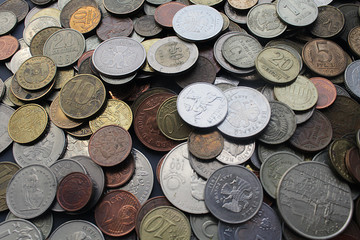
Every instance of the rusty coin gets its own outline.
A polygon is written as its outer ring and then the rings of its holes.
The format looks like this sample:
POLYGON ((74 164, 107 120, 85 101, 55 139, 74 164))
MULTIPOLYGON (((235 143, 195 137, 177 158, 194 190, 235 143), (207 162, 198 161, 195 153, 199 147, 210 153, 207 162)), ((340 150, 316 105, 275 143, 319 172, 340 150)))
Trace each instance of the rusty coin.
POLYGON ((207 132, 195 132, 195 131, 190 133, 188 140, 188 148, 190 152, 191 153, 196 157, 207 160, 212 159, 219 155, 222 151, 224 147, 224 139, 221 134, 217 131, 207 132))
POLYGON ((95 219, 96 225, 100 228, 102 232, 110 236, 117 237, 123 236, 131 232, 135 227, 135 220, 136 214, 141 206, 139 201, 134 195, 127 191, 121 190, 115 190, 106 194, 102 199, 97 206, 95 210, 95 219))
POLYGON ((132 140, 130 135, 128 131, 121 127, 116 125, 108 125, 110 126, 105 126, 96 131, 91 137, 89 143, 89 154, 92 160, 99 165, 105 167, 109 167, 114 166, 121 163, 127 158, 130 153, 132 146, 132 140))
POLYGON ((51 102, 49 116, 51 121, 57 126, 60 128, 65 129, 70 129, 75 128, 81 125, 82 123, 82 121, 75 121, 69 118, 64 114, 59 105, 59 97, 56 97, 52 103, 51 102))
POLYGON ((1 36, 0 39, 0 61, 6 60, 15 54, 19 47, 19 43, 17 39, 14 37, 10 35, 5 35, 7 36, 1 36))
POLYGON ((57 193, 57 200, 60 205, 63 209, 67 211, 72 212, 78 211, 85 207, 88 202, 89 202, 92 195, 92 181, 86 174, 79 172, 74 172, 65 176, 60 182, 58 186, 57 193))
POLYGON ((109 168, 103 168, 105 176, 105 183, 106 187, 113 188, 119 187, 127 182, 132 176, 135 170, 135 161, 133 155, 130 153, 129 155, 124 161, 117 165, 113 167, 109 168))
POLYGON ((101 22, 96 31, 96 35, 103 41, 113 37, 125 36, 129 36, 133 31, 133 21, 129 18, 121 18, 110 15, 105 15, 107 16, 104 16, 101 22))
POLYGON ((163 27, 168 28, 169 28, 173 27, 172 22, 174 16, 178 11, 186 6, 185 4, 178 2, 173 1, 171 2, 170 2, 163 4, 156 8, 154 16, 157 23, 163 27))
POLYGON ((345 157, 345 161, 346 167, 351 176, 359 183, 360 183, 360 156, 359 149, 356 147, 352 147, 351 149, 347 150, 345 157))
POLYGON ((317 90, 318 94, 318 99, 316 105, 316 109, 322 109, 328 107, 335 101, 336 97, 336 89, 333 83, 327 79, 326 78, 318 77, 314 77, 309 79, 315 86, 317 90))

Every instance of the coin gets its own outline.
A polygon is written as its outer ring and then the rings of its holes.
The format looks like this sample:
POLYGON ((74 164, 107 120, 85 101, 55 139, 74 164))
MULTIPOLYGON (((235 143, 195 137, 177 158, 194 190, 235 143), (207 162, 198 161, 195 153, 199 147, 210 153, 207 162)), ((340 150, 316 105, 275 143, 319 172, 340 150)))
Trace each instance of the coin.
POLYGON ((336 88, 336 92, 337 96, 345 96, 351 98, 350 94, 342 87, 338 85, 334 84, 335 88, 336 88))
POLYGON ((211 7, 203 5, 192 5, 183 8, 178 11, 174 16, 172 22, 174 30, 179 37, 188 41, 204 41, 209 40, 217 36, 221 32, 223 24, 223 19, 221 15, 218 11, 211 7))
POLYGON ((205 45, 199 46, 199 58, 202 57, 206 58, 207 59, 211 62, 215 69, 216 73, 217 73, 221 70, 221 66, 219 64, 216 60, 214 54, 214 46, 209 44, 210 45, 205 45))
POLYGON ((122 190, 113 190, 105 195, 95 209, 95 220, 98 227, 106 234, 114 237, 118 237, 123 236, 127 234, 132 231, 135 227, 135 217, 138 210, 140 209, 141 205, 138 199, 134 195, 129 192, 122 190))
POLYGON ((61 29, 60 27, 48 27, 41 30, 34 35, 30 43, 30 51, 33 57, 34 56, 39 56, 43 55, 43 47, 47 39, 55 32, 61 29))
POLYGON ((10 162, 5 162, 5 161, 0 163, 1 168, 0 175, 1 179, 0 184, 0 194, 1 198, 0 203, 0 211, 4 211, 8 209, 8 207, 6 203, 6 195, 7 191, 6 191, 8 184, 13 176, 20 168, 17 164, 10 162))
MULTIPOLYGON (((151 38, 153 39, 146 40, 142 42, 141 43, 145 49, 146 51, 147 54, 149 50, 152 45, 159 40, 161 39, 159 38, 151 38)), ((148 63, 147 59, 145 62, 145 64, 142 68, 143 71, 146 72, 154 72, 154 71, 150 66, 148 63)))
POLYGON ((92 75, 86 74, 81 74, 74 77, 66 83, 60 91, 59 100, 61 109, 67 116, 76 119, 84 119, 89 117, 93 115, 98 112, 103 105, 105 101, 106 93, 105 88, 102 82, 96 77, 92 75))
POLYGON ((172 1, 171 2, 165 3, 159 6, 155 9, 154 17, 156 22, 157 23, 161 26, 167 28, 171 28, 173 27, 173 23, 172 23, 174 15, 181 9, 187 6, 183 3, 172 1))
POLYGON ((198 175, 205 179, 208 179, 211 175, 213 172, 222 167, 226 165, 214 159, 203 160, 196 157, 190 153, 189 154, 189 161, 191 166, 198 175))
POLYGON ((49 116, 52 122, 57 126, 64 129, 71 129, 79 126, 83 123, 80 121, 75 121, 67 117, 62 111, 59 105, 59 97, 56 97, 54 101, 51 103, 50 107, 50 111, 49 116))
POLYGON ((97 27, 101 20, 101 14, 100 9, 94 6, 82 6, 73 13, 70 18, 70 23, 69 21, 70 28, 74 29, 80 32, 81 33, 85 34, 90 32, 97 27))
POLYGON ((352 29, 360 24, 359 15, 359 6, 355 4, 351 3, 344 3, 346 4, 341 4, 338 8, 343 14, 345 18, 345 25, 342 31, 339 36, 343 41, 343 42, 347 42, 349 33, 351 30, 352 29))
POLYGON ((27 24, 23 24, 25 25, 25 28, 28 24, 30 22, 34 20, 39 17, 44 16, 48 16, 52 17, 58 21, 60 24, 60 16, 61 12, 60 10, 56 8, 52 8, 50 5, 49 7, 41 9, 32 15, 29 19, 29 20, 27 24))
POLYGON ((62 29, 57 31, 50 36, 46 41, 44 45, 43 52, 44 56, 50 57, 55 63, 57 67, 65 67, 71 65, 77 61, 84 51, 85 47, 85 40, 82 34, 76 30, 72 29, 62 29))
POLYGON ((115 37, 126 36, 126 37, 130 35, 133 31, 133 21, 129 18, 120 18, 110 15, 108 15, 103 17, 97 29, 96 30, 96 35, 103 41, 115 37))
POLYGON ((360 56, 360 42, 357 36, 358 36, 360 28, 359 27, 355 27, 349 32, 348 39, 348 43, 352 51, 353 52, 358 56, 360 56))
POLYGON ((245 10, 249 9, 253 7, 257 4, 258 0, 229 0, 228 2, 230 6, 234 8, 234 9, 241 10, 245 10))
POLYGON ((318 77, 314 77, 309 79, 315 86, 317 88, 318 96, 318 100, 316 104, 316 109, 321 109, 325 108, 329 106, 335 101, 336 97, 336 89, 333 83, 327 79, 326 78, 318 77))
POLYGON ((66 5, 62 8, 60 16, 61 25, 65 28, 70 28, 70 21, 71 17, 75 11, 84 6, 92 6, 97 8, 98 6, 97 2, 93 0, 72 0, 65 4, 66 5))
POLYGON ((224 121, 217 126, 220 131, 226 135, 236 138, 246 138, 251 137, 261 132, 267 125, 270 119, 271 112, 269 102, 261 93, 254 89, 247 87, 236 87, 223 91, 228 101, 228 113, 224 121))
POLYGON ((121 186, 125 184, 132 176, 135 170, 135 161, 133 155, 130 153, 128 157, 121 163, 117 165, 110 168, 104 168, 105 179, 106 181, 105 183, 107 187, 112 188, 120 187, 121 186))
POLYGON ((228 2, 229 1, 226 1, 224 7, 224 11, 226 15, 227 15, 230 20, 238 24, 246 24, 247 22, 247 11, 239 11, 231 6, 228 2))
POLYGON ((301 0, 297 1, 291 0, 279 0, 276 7, 278 15, 282 20, 291 25, 299 27, 304 26, 310 25, 317 19, 318 13, 318 8, 313 0, 301 0))
POLYGON ((206 215, 190 215, 190 221, 191 227, 194 233, 197 237, 199 239, 206 239, 206 240, 210 239, 214 240, 218 240, 218 221, 216 218, 209 214, 204 214, 206 215))
POLYGON ((2 122, 1 120, 0 125, 0 153, 4 151, 12 142, 12 137, 11 139, 8 133, 8 125, 10 121, 12 115, 15 111, 14 109, 4 104, 0 104, 0 110, 2 122))
POLYGON ((261 184, 256 175, 246 168, 239 165, 234 165, 232 166, 226 166, 214 172, 207 181, 205 189, 205 202, 207 207, 215 217, 224 222, 234 224, 246 222, 255 216, 260 209, 263 199, 263 193, 261 184))
POLYGON ((19 237, 19 234, 23 234, 18 232, 20 231, 25 232, 26 236, 26 237, 36 239, 43 239, 42 234, 39 230, 34 224, 29 221, 22 219, 13 219, 0 223, 0 231, 5 232, 6 236, 3 236, 3 239, 15 239, 19 237))
POLYGON ((43 29, 49 27, 61 27, 60 23, 55 19, 52 17, 47 16, 44 16, 37 18, 29 23, 29 24, 24 30, 23 34, 25 43, 29 46, 34 35, 43 29))
POLYGON ((277 192, 277 205, 282 217, 289 227, 297 233, 304 237, 314 239, 324 239, 334 237, 344 230, 350 221, 353 209, 353 202, 351 198, 350 188, 343 182, 339 181, 328 166, 324 164, 315 162, 305 162, 296 165, 287 171, 281 180, 277 192), (330 207, 337 212, 342 212, 338 215, 331 215, 332 221, 328 222, 328 217, 317 213, 321 209, 325 210, 330 207), (317 201, 315 205, 308 205, 309 202, 317 201), (324 231, 318 231, 320 226, 324 231), (316 217, 316 226, 313 222, 316 217), (301 184, 301 188, 297 187, 301 184))
MULTIPOLYGON (((5 92, 2 100, 2 103, 6 105, 7 106, 11 107, 15 107, 16 106, 10 99, 10 94, 12 94, 13 95, 11 91, 10 87, 12 80, 13 77, 12 76, 10 77, 4 81, 4 88, 5 92)), ((0 148, 1 150, 1 146, 0 148)))
POLYGON ((328 5, 324 5, 326 6, 320 6, 318 9, 318 16, 314 23, 310 26, 310 32, 317 37, 324 38, 330 38, 335 36, 339 34, 343 28, 345 24, 345 19, 343 14, 338 8, 328 5), (329 23, 331 24, 329 27, 329 23))
POLYGON ((28 3, 24 0, 6 0, 8 1, 4 1, 0 6, 0 10, 5 10, 14 12, 17 18, 17 22, 21 22, 25 17, 27 14, 29 10, 29 6, 28 3))
POLYGON ((76 238, 92 238, 100 240, 105 240, 105 239, 102 233, 96 225, 90 222, 83 220, 72 220, 64 223, 55 229, 52 233, 48 239, 51 240, 55 240, 63 238, 69 238, 67 239, 76 238))
POLYGON ((170 2, 170 0, 146 0, 146 2, 147 2, 154 5, 159 5, 157 6, 164 4, 168 2, 170 2))
POLYGON ((198 131, 194 131, 190 133, 190 134, 187 142, 189 151, 192 154, 196 157, 205 160, 209 160, 214 158, 218 156, 222 151, 224 147, 224 139, 221 134, 217 131, 210 131, 202 132, 198 131))
POLYGON ((285 144, 271 145, 267 145, 259 143, 257 146, 257 151, 259 160, 262 162, 264 162, 268 156, 269 156, 277 152, 288 152, 296 154, 299 157, 303 160, 305 160, 305 156, 301 153, 294 150, 289 146, 285 144))
POLYGON ((346 152, 356 145, 355 144, 345 139, 338 139, 334 141, 330 144, 329 150, 329 154, 331 162, 332 165, 338 174, 344 179, 348 182, 353 183, 355 182, 353 178, 350 174, 346 167, 346 162, 345 164, 346 158, 346 152))
POLYGON ((6 60, 7 59, 13 56, 18 49, 19 48, 19 44, 18 40, 14 37, 10 35, 5 35, 7 36, 1 36, 0 39, 0 61, 6 60))
POLYGON ((117 4, 118 3, 111 1, 113 0, 104 0, 103 2, 104 6, 107 11, 116 15, 129 15, 137 11, 143 6, 144 0, 139 1, 131 0, 127 2, 125 6, 117 4))
POLYGON ((154 16, 150 15, 144 15, 142 16, 136 20, 136 22, 134 25, 134 29, 138 35, 145 37, 154 37, 159 34, 162 30, 162 27, 159 26, 155 21, 155 20, 154 16))
POLYGON ((22 49, 21 49, 15 53, 12 57, 10 61, 10 66, 9 70, 11 70, 11 72, 15 74, 23 62, 31 57, 30 49, 27 47, 22 49))
POLYGON ((0 20, 1 24, 0 29, 0 35, 2 35, 6 34, 11 31, 15 27, 17 22, 17 18, 15 14, 12 11, 0 10, 0 20))
POLYGON ((352 147, 352 148, 346 151, 345 161, 346 167, 352 178, 358 182, 360 182, 360 178, 359 167, 360 158, 359 149, 358 147, 352 147))
POLYGON ((360 99, 360 91, 358 88, 359 80, 356 73, 357 72, 360 65, 360 61, 358 60, 357 60, 348 65, 345 71, 345 86, 349 93, 356 99, 360 99))

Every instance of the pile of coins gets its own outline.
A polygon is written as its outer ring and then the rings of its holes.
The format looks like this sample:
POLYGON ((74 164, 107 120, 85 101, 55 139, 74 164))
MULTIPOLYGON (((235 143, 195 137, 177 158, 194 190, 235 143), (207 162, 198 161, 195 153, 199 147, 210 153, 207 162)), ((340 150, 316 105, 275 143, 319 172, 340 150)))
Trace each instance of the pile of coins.
POLYGON ((360 235, 360 84, 359 75, 360 59, 360 3, 325 0, 189 0, 137 0, 124 2, 108 0, 30 0, 7 0, 0 4, 0 59, 13 75, 0 84, 0 126, 1 190, 0 209, 7 221, 0 223, 0 236, 5 239, 202 239, 358 239, 360 235), (23 35, 19 40, 10 34, 23 35), (5 155, 12 150, 12 156, 5 155))

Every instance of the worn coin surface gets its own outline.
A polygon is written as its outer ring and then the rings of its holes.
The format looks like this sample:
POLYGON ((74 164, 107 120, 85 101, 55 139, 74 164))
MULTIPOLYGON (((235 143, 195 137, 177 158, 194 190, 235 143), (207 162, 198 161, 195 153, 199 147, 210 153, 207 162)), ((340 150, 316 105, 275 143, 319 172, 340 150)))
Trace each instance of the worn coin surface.
POLYGON ((339 34, 343 28, 345 24, 345 19, 343 13, 337 8, 333 6, 329 5, 324 5, 326 6, 320 6, 318 9, 318 16, 314 23, 310 26, 310 31, 314 36, 322 38, 328 38, 333 37, 339 34))
POLYGON ((255 6, 258 2, 258 0, 229 0, 228 2, 230 6, 237 10, 247 10, 255 6))
POLYGON ((121 163, 115 166, 111 167, 104 168, 104 172, 106 181, 105 183, 107 187, 112 188, 120 187, 121 186, 125 184, 132 176, 135 170, 135 161, 133 155, 130 153, 128 157, 121 163))
POLYGON ((128 15, 135 12, 141 8, 142 7, 145 0, 139 0, 141 1, 133 0, 128 0, 119 4, 121 2, 110 0, 104 0, 103 3, 106 10, 116 15, 128 15))
POLYGON ((0 210, 1 212, 7 210, 8 208, 6 201, 7 187, 9 182, 13 176, 20 168, 17 164, 10 162, 5 162, 5 161, 0 163, 1 170, 0 171, 0 210))
POLYGON ((78 9, 71 15, 69 24, 71 28, 76 30, 80 32, 81 33, 85 34, 90 32, 97 27, 101 20, 101 14, 100 9, 94 6, 83 6, 78 9))
POLYGON ((314 1, 315 0, 297 0, 299 1, 291 0, 278 0, 276 6, 277 12, 280 18, 287 23, 294 26, 300 27, 309 25, 314 22, 317 18, 318 14, 318 8, 314 1))
POLYGON ((360 83, 360 79, 358 75, 358 73, 360 70, 360 61, 358 60, 357 60, 348 65, 345 71, 345 86, 349 93, 357 99, 360 99, 360 88, 359 90, 360 83))
MULTIPOLYGON (((54 85, 54 81, 47 86, 41 89, 34 91, 25 90, 25 89, 20 86, 16 78, 16 76, 13 76, 10 85, 10 89, 12 94, 18 99, 22 101, 26 101, 26 102, 38 100, 38 99, 42 98, 50 92, 54 85)), ((11 95, 10 98, 11 100, 11 95)))
POLYGON ((201 215, 190 215, 190 222, 192 230, 199 240, 200 239, 208 240, 209 239, 214 240, 218 240, 218 222, 219 222, 215 217, 210 214, 205 214, 201 215))
POLYGON ((175 14, 181 9, 185 7, 186 7, 186 5, 182 3, 174 1, 170 1, 172 2, 165 3, 159 6, 155 9, 154 17, 156 22, 157 23, 161 26, 166 28, 170 28, 174 26, 173 25, 172 21, 175 14))
POLYGON ((214 158, 218 156, 222 151, 224 147, 224 139, 222 135, 217 131, 208 131, 204 132, 200 131, 192 131, 189 135, 187 143, 189 152, 195 156, 196 157, 205 160, 209 160, 214 158))
POLYGON ((33 57, 34 56, 42 56, 43 54, 43 48, 46 41, 53 33, 61 29, 61 27, 57 27, 53 26, 51 27, 47 27, 41 30, 34 35, 30 43, 30 51, 33 57))
POLYGON ((16 16, 12 11, 0 10, 0 24, 1 22, 0 31, 0 35, 2 35, 6 34, 12 30, 16 25, 17 21, 17 17, 16 16))
POLYGON ((352 29, 360 24, 359 13, 359 6, 353 3, 345 3, 338 6, 338 8, 343 14, 345 18, 345 25, 342 31, 339 36, 343 41, 343 42, 347 42, 349 33, 351 30, 352 29))
POLYGON ((0 104, 1 121, 0 122, 0 153, 4 151, 12 142, 12 138, 10 138, 8 131, 8 124, 10 119, 12 115, 15 111, 14 109, 4 104, 0 104))
POLYGON ((22 219, 12 219, 4 222, 0 223, 0 231, 5 232, 3 233, 7 234, 2 237, 5 240, 18 239, 21 234, 26 234, 26 236, 30 239, 39 239, 39 240, 43 239, 42 233, 40 231, 34 224, 29 221, 22 219))
POLYGON ((49 16, 55 18, 60 24, 60 17, 61 11, 58 9, 53 7, 56 7, 54 6, 50 6, 46 8, 39 8, 40 10, 28 18, 28 23, 24 24, 26 28, 27 24, 39 17, 44 16, 49 16))
POLYGON ((222 151, 216 158, 219 161, 225 164, 230 165, 236 165, 244 163, 251 157, 255 150, 255 142, 252 141, 248 142, 240 142, 229 139, 224 138, 224 147, 222 151))
POLYGON ((73 121, 75 120, 69 118, 64 114, 59 105, 59 97, 56 97, 52 103, 51 102, 49 116, 51 121, 57 126, 60 128, 65 129, 72 129, 77 127, 81 125, 82 123, 82 121, 73 121))
POLYGON ((4 10, 11 11, 15 14, 17 18, 17 22, 21 22, 26 16, 29 11, 29 4, 24 0, 7 0, 9 1, 4 1, 0 6, 0 10, 4 10))
POLYGON ((264 162, 268 156, 269 156, 277 152, 284 152, 282 151, 293 153, 295 154, 303 160, 305 159, 305 156, 300 152, 296 151, 286 144, 285 143, 276 145, 268 145, 259 143, 257 146, 257 151, 260 162, 264 162))
POLYGON ((249 11, 238 11, 229 4, 228 1, 226 1, 224 7, 224 11, 226 15, 227 15, 230 20, 238 24, 246 24, 247 22, 247 12, 249 11))
POLYGON ((52 234, 50 235, 49 240, 57 240, 63 238, 68 239, 87 238, 99 240, 105 240, 105 239, 102 233, 96 225, 90 222, 83 220, 72 220, 64 223, 54 230, 52 234))
POLYGON ((19 43, 17 39, 14 37, 10 35, 5 35, 7 36, 1 36, 0 39, 0 61, 5 60, 9 58, 15 54, 19 47, 19 43))
MULTIPOLYGON (((32 57, 29 47, 24 47, 26 48, 22 48, 13 55, 10 61, 9 70, 11 70, 11 72, 15 74, 23 62, 31 57, 32 57)), ((18 49, 16 48, 17 49, 13 51, 15 51, 18 49)))
POLYGON ((98 7, 98 5, 96 1, 94 0, 73 0, 67 2, 61 11, 60 17, 61 25, 65 28, 70 28, 70 21, 71 17, 75 11, 84 6, 91 6, 98 7))
POLYGON ((31 41, 34 36, 37 33, 43 29, 49 27, 61 27, 60 23, 55 19, 52 17, 46 16, 42 16, 30 22, 28 26, 24 29, 23 34, 23 38, 25 42, 29 47, 31 42, 31 41))
POLYGON ((205 179, 208 179, 211 175, 213 172, 222 167, 226 165, 220 162, 215 159, 205 160, 200 159, 189 153, 189 161, 191 166, 197 174, 205 179))
POLYGON ((134 29, 140 36, 147 37, 153 37, 157 35, 162 31, 162 27, 158 25, 155 21, 155 20, 154 16, 150 15, 144 15, 137 19, 134 25, 134 29))
POLYGON ((354 27, 349 33, 348 38, 348 42, 351 49, 357 56, 360 56, 360 40, 358 36, 360 31, 360 28, 358 27, 354 27))
POLYGON ((104 41, 113 37, 128 36, 132 33, 133 29, 133 21, 129 18, 120 18, 110 15, 108 15, 103 17, 97 29, 96 30, 96 34, 100 39, 104 41))
POLYGON ((347 150, 345 158, 346 167, 348 171, 354 180, 359 183, 360 181, 360 164, 359 166, 360 161, 360 157, 359 148, 355 146, 348 150, 347 150))

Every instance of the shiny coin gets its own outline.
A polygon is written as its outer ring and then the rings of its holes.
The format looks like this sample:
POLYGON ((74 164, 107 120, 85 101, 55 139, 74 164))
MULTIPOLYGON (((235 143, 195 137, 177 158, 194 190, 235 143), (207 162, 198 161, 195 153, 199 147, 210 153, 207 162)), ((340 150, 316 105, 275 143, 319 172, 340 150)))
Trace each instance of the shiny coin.
POLYGON ((39 56, 43 55, 43 48, 46 41, 53 33, 61 29, 60 27, 48 27, 41 30, 34 35, 30 43, 30 51, 33 57, 34 56, 39 56))
POLYGON ((70 65, 76 62, 83 53, 85 48, 85 39, 81 33, 73 29, 61 29, 50 36, 46 41, 44 45, 43 52, 44 56, 50 57, 55 63, 59 67, 65 67, 70 65))
POLYGON ((167 37, 158 41, 151 46, 148 52, 147 56, 147 60, 149 64, 154 70, 164 74, 172 74, 181 73, 190 69, 194 65, 198 58, 198 50, 195 44, 191 43, 185 42, 176 37, 167 37))
POLYGON ((80 32, 81 33, 85 34, 90 32, 97 27, 101 20, 101 13, 99 9, 99 8, 92 6, 83 6, 78 9, 71 15, 69 24, 71 28, 76 30, 80 32))
POLYGON ((124 37, 114 37, 103 42, 96 48, 94 53, 92 57, 92 61, 95 68, 101 73, 105 75, 110 76, 116 77, 129 75, 135 72, 142 66, 145 61, 146 56, 146 52, 143 46, 138 42, 130 38, 124 37))
POLYGON ((0 163, 0 166, 2 170, 0 172, 0 198, 0 210, 1 212, 7 210, 8 208, 7 204, 6 203, 6 199, 7 187, 10 180, 13 176, 20 168, 18 165, 11 162, 5 162, 5 161, 0 163))
POLYGON ((279 0, 276 7, 278 15, 282 20, 291 25, 299 27, 301 26, 305 26, 309 25, 315 21, 318 15, 318 8, 314 1, 315 0, 301 0, 297 1, 291 0, 279 0))
POLYGON ((1 223, 0 226, 0 231, 5 232, 6 236, 5 234, 2 238, 5 240, 9 240, 14 239, 21 237, 22 236, 18 234, 26 234, 26 236, 30 239, 43 239, 42 234, 38 228, 32 223, 29 221, 22 219, 13 219, 1 223), (23 233, 19 233, 19 231, 23 231, 23 233))
POLYGON ((35 104, 26 104, 15 111, 12 115, 9 121, 8 128, 9 135, 15 142, 22 143, 29 143, 35 140, 41 136, 45 130, 48 122, 48 116, 45 109, 39 105, 35 104))
POLYGON ((318 8, 319 13, 317 18, 314 23, 310 26, 310 32, 317 37, 324 38, 328 38, 333 37, 339 34, 343 28, 345 24, 345 19, 343 14, 338 8, 328 5, 330 6, 326 5, 318 8), (328 23, 331 23, 331 27, 328 26, 328 23))
POLYGON ((205 189, 205 202, 207 207, 215 217, 224 222, 233 224, 246 222, 247 221, 256 215, 260 208, 263 200, 263 192, 261 184, 256 175, 246 168, 239 165, 232 166, 226 166, 214 172, 207 181, 205 189))
POLYGON ((314 84, 317 89, 318 95, 318 100, 316 104, 316 109, 321 109, 325 108, 329 106, 335 101, 336 97, 336 89, 333 83, 327 79, 326 78, 318 77, 314 77, 309 80, 314 84))
POLYGON ((60 99, 60 106, 62 111, 69 117, 76 119, 84 119, 89 117, 93 115, 100 110, 103 105, 105 101, 106 93, 105 88, 102 82, 96 77, 92 75, 86 74, 81 74, 74 77, 65 84, 61 90, 59 95, 60 99))
POLYGON ((59 105, 59 97, 56 97, 50 106, 50 111, 49 115, 50 119, 52 122, 53 123, 60 128, 65 129, 71 129, 79 126, 83 123, 80 121, 75 121, 69 118, 64 114, 59 105))
POLYGON ((160 26, 168 28, 174 27, 172 21, 175 14, 181 9, 185 7, 186 7, 186 5, 182 3, 174 1, 170 1, 172 2, 165 3, 157 7, 154 14, 155 20, 160 26))
POLYGON ((57 182, 54 173, 47 167, 40 165, 30 165, 19 170, 10 181, 7 189, 6 202, 11 212, 18 217, 28 219, 37 217, 44 213, 51 205, 55 197, 57 182))
POLYGON ((9 58, 15 54, 19 47, 19 43, 17 39, 14 37, 10 35, 5 35, 7 36, 1 36, 0 39, 0 61, 5 60, 9 58))
POLYGON ((218 156, 222 151, 224 147, 224 139, 221 134, 217 131, 206 132, 194 131, 190 133, 187 143, 189 152, 195 156, 196 157, 205 160, 209 160, 214 158, 218 156))
POLYGON ((228 113, 225 119, 218 127, 221 132, 231 137, 240 138, 246 138, 251 137, 261 132, 267 125, 270 119, 271 112, 269 102, 261 93, 254 89, 247 87, 236 87, 223 91, 228 101, 228 113))
POLYGON ((360 61, 358 60, 351 63, 351 64, 347 66, 345 73, 345 86, 346 88, 352 96, 353 95, 356 99, 360 99, 360 89, 358 88, 359 82, 360 84, 359 78, 357 74, 357 71, 359 71, 360 65, 360 61))
POLYGON ((49 27, 61 27, 60 23, 55 19, 51 17, 47 16, 43 16, 36 19, 29 23, 29 24, 24 30, 23 35, 25 43, 29 46, 31 41, 35 34, 42 30, 43 29, 49 27))
POLYGON ((255 142, 241 142, 235 141, 228 139, 224 138, 224 148, 220 154, 216 157, 217 160, 225 164, 230 165, 238 165, 246 162, 253 154, 255 150, 255 142))
POLYGON ((8 124, 10 119, 12 115, 15 111, 14 109, 4 104, 0 104, 0 109, 1 117, 2 121, 0 121, 0 153, 4 151, 12 142, 12 137, 11 139, 8 133, 8 124))
POLYGON ((21 22, 26 16, 29 11, 29 4, 24 0, 7 0, 9 1, 4 1, 0 6, 0 10, 5 10, 14 12, 17 18, 17 22, 21 22))
POLYGON ((223 19, 221 15, 218 11, 211 7, 203 5, 191 5, 193 6, 188 6, 181 9, 176 13, 172 21, 174 30, 179 37, 189 41, 204 41, 209 40, 213 38, 219 34, 222 29, 223 23, 223 19))
POLYGON ((100 240, 105 240, 105 239, 102 233, 96 225, 87 221, 81 220, 72 220, 67 222, 66 222, 61 225, 57 228, 54 231, 49 238, 49 240, 57 240, 63 238, 73 239, 82 238, 92 238, 100 240))
POLYGON ((127 2, 126 3, 126 7, 123 6, 117 2, 115 2, 112 0, 104 0, 103 3, 107 11, 116 15, 128 15, 135 12, 141 8, 143 6, 144 0, 137 1, 135 0, 131 0, 127 2))
POLYGON ((0 29, 0 35, 2 35, 6 34, 12 30, 16 25, 17 22, 17 18, 15 14, 11 11, 0 10, 0 20, 1 24, 0 29))
POLYGON ((150 15, 144 15, 142 16, 136 20, 136 22, 134 25, 134 29, 140 36, 147 37, 154 37, 159 34, 162 30, 162 29, 155 21, 155 20, 154 16, 150 15))
POLYGON ((133 31, 133 21, 129 18, 120 18, 110 15, 106 15, 108 16, 103 16, 101 22, 96 30, 96 35, 103 41, 115 37, 125 36, 126 37, 130 35, 133 31))

